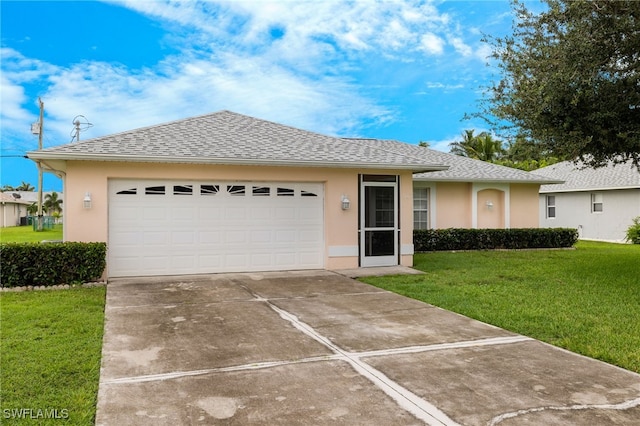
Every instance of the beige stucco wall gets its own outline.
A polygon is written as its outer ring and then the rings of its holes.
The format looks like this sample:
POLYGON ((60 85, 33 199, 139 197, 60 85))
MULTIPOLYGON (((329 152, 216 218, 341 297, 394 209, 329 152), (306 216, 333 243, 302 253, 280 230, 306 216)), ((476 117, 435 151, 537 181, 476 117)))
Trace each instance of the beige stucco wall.
POLYGON ((539 192, 540 185, 536 184, 510 184, 510 205, 511 211, 510 228, 538 228, 540 223, 538 206, 539 192))
POLYGON ((454 228, 539 228, 538 203, 539 184, 527 184, 447 182, 438 182, 418 181, 415 186, 431 187, 430 202, 430 207, 436 211, 431 216, 431 227, 435 229, 454 228), (487 201, 491 201, 493 205, 492 209, 487 209, 487 201))
POLYGON ((477 192, 477 228, 490 228, 505 229, 505 192, 497 189, 484 189, 477 192), (489 202, 491 206, 487 205, 489 202))
POLYGON ((438 229, 451 228, 472 228, 471 207, 471 195, 472 185, 469 183, 456 183, 438 182, 436 185, 436 212, 437 222, 434 227, 438 229))
MULTIPOLYGON (((325 187, 325 268, 331 269, 354 268, 358 266, 358 255, 330 255, 330 251, 358 251, 358 173, 372 174, 401 175, 400 194, 400 208, 401 246, 412 247, 412 174, 407 171, 375 170, 359 170, 339 168, 311 168, 255 166, 231 166, 209 165, 68 161, 66 167, 65 192, 65 241, 99 241, 108 242, 108 180, 116 178, 141 179, 159 179, 253 181, 282 181, 323 182, 325 187), (89 210, 83 209, 83 198, 88 191, 91 195, 93 207, 89 210), (351 208, 345 211, 341 209, 342 194, 348 196, 351 201, 351 208)), ((413 254, 403 254, 400 259, 403 265, 412 266, 413 254)))

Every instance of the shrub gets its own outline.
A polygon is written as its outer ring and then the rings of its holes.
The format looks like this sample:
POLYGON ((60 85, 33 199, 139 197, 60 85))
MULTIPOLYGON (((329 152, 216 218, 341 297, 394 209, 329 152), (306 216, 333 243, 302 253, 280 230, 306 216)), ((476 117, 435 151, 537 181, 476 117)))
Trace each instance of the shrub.
POLYGON ((476 229, 451 228, 447 229, 425 230, 414 230, 414 247, 416 252, 433 251, 464 250, 516 249, 547 248, 564 248, 571 247, 578 241, 578 233, 576 229, 568 228, 525 228, 503 229, 476 229))
POLYGON ((0 282, 2 287, 35 286, 48 286, 81 282, 94 281, 100 278, 106 266, 106 243, 99 243, 66 242, 53 244, 31 243, 0 243, 0 282))
POLYGON ((640 215, 632 220, 632 225, 627 229, 626 236, 626 241, 630 242, 634 244, 640 244, 640 215))

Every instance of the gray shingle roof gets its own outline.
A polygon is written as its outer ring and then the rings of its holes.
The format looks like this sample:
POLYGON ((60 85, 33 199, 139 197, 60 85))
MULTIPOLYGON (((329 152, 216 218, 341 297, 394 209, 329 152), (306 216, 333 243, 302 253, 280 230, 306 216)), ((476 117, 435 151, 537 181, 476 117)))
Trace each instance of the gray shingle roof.
POLYGON ((327 136, 227 111, 222 111, 210 114, 138 129, 27 153, 28 157, 34 159, 123 161, 169 162, 255 165, 260 164, 272 165, 375 168, 392 169, 405 169, 414 171, 441 170, 447 167, 430 159, 412 156, 408 154, 359 143, 347 143, 341 138, 327 136))
POLYGON ((381 149, 399 152, 428 161, 449 166, 448 170, 414 174, 414 181, 448 181, 471 182, 493 182, 516 183, 554 183, 563 180, 551 177, 541 176, 528 172, 456 155, 434 150, 428 148, 395 141, 371 139, 350 139, 356 142, 381 149))
POLYGON ((640 188, 640 171, 630 163, 614 165, 610 164, 604 167, 595 169, 585 167, 580 163, 577 164, 570 161, 566 161, 536 170, 534 173, 544 176, 564 180, 564 184, 559 184, 543 185, 540 189, 540 193, 582 191, 612 189, 640 188))

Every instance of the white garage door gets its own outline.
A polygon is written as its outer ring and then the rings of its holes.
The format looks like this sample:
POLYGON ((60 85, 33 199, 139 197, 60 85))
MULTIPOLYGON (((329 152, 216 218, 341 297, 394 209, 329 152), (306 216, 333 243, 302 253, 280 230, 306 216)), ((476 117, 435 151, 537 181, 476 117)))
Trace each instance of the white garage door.
POLYGON ((304 269, 315 269, 324 267, 323 185, 319 183, 300 183, 155 181, 141 180, 109 180, 109 223, 108 262, 109 276, 113 277, 304 269))

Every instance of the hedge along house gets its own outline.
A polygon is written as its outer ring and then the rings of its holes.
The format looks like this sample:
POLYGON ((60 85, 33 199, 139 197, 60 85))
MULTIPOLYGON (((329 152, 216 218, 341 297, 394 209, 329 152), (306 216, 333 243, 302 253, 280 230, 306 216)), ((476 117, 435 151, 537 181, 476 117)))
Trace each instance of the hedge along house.
POLYGON ((413 173, 446 170, 446 165, 386 147, 322 135, 226 111, 215 113, 31 152, 27 156, 62 178, 65 196, 64 241, 103 241, 108 243, 107 275, 111 277, 307 269, 336 269, 399 264, 411 266, 413 257, 413 173))
POLYGON ((373 148, 392 150, 436 164, 445 164, 449 167, 445 170, 426 173, 417 173, 413 175, 414 205, 414 229, 477 228, 538 228, 540 222, 538 212, 538 195, 541 185, 559 183, 564 181, 554 177, 540 176, 536 174, 520 170, 400 142, 369 139, 357 141, 373 148))

